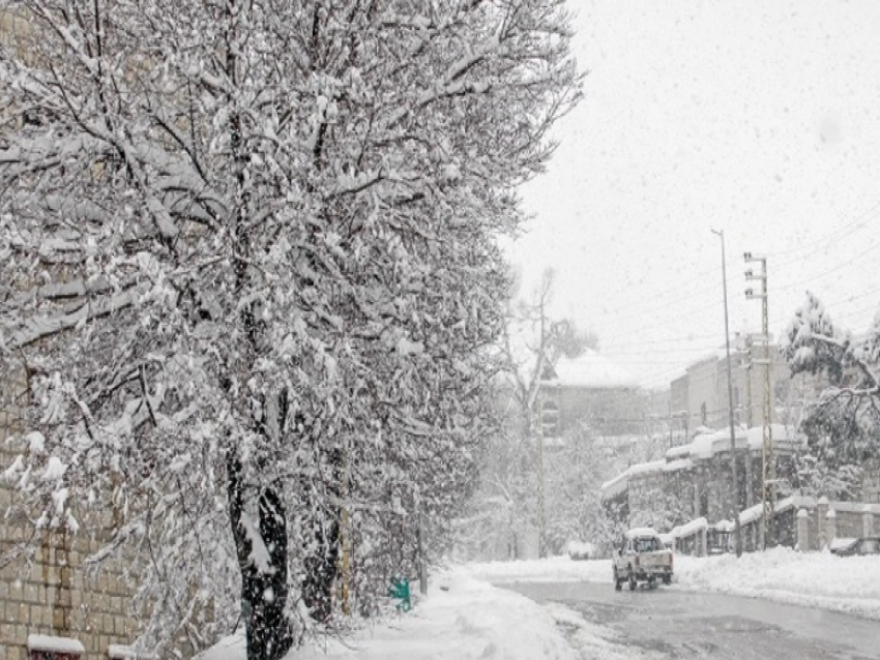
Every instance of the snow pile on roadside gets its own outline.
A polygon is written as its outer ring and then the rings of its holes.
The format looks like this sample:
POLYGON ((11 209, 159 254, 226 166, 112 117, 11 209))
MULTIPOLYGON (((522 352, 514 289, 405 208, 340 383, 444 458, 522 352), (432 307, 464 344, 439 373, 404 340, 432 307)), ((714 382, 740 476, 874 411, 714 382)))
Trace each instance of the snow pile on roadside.
POLYGON ((558 603, 551 602, 545 605, 545 609, 550 613, 560 628, 564 629, 573 646, 578 649, 580 658, 594 660, 638 660, 657 659, 657 654, 630 644, 624 633, 613 628, 596 624, 586 619, 583 614, 558 603))
POLYGON ((612 570, 610 560, 588 560, 574 561, 565 555, 540 560, 500 561, 466 564, 460 569, 475 577, 498 584, 506 582, 536 582, 545 581, 554 582, 571 581, 612 582, 612 570))
MULTIPOLYGON (((576 660, 577 656, 556 626, 553 616, 541 606, 524 597, 476 580, 456 570, 433 580, 428 596, 416 604, 412 611, 393 618, 342 642, 329 640, 322 644, 294 650, 286 657, 291 660, 450 660, 576 660)), ((239 636, 226 639, 200 656, 199 660, 246 660, 243 638, 239 636)))
POLYGON ((826 552, 802 553, 786 548, 776 548, 763 553, 746 553, 738 560, 733 554, 706 558, 676 557, 677 584, 680 588, 762 598, 779 602, 847 612, 874 619, 880 619, 880 556, 839 557, 826 552))
MULTIPOLYGON (((748 597, 759 597, 778 602, 852 613, 864 617, 880 620, 880 556, 839 557, 826 552, 801 553, 787 548, 778 548, 762 553, 746 553, 739 559, 730 554, 703 558, 675 555, 675 575, 673 588, 685 590, 715 592, 748 597)), ((510 582, 555 582, 584 581, 606 583, 612 588, 610 560, 573 561, 566 557, 556 557, 548 559, 507 562, 474 563, 463 567, 473 576, 499 584, 510 582)))

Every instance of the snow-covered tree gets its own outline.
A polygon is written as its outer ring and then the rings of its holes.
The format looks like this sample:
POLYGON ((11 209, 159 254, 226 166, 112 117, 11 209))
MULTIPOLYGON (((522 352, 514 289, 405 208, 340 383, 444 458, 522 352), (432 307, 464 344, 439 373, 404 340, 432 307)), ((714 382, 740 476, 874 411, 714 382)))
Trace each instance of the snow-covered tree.
POLYGON ((606 457, 594 444, 595 436, 588 424, 582 422, 566 429, 562 436, 561 446, 545 453, 547 480, 547 509, 548 546, 553 553, 563 552, 568 541, 582 541, 596 543, 604 542, 605 518, 600 495, 601 484, 610 478, 606 457))
MULTIPOLYGON (((506 323, 500 344, 500 356, 504 367, 496 381, 497 395, 498 432, 490 436, 481 456, 481 487, 471 512, 474 532, 485 549, 475 551, 479 555, 498 556, 498 548, 505 548, 504 557, 521 558, 529 545, 527 537, 537 529, 539 514, 537 471, 538 457, 539 392, 542 380, 562 356, 576 357, 589 347, 595 347, 598 339, 592 334, 579 329, 572 320, 551 318, 549 307, 553 296, 555 273, 547 269, 536 288, 527 299, 517 299, 515 286, 510 295, 506 323)), ((551 505, 545 501, 545 516, 551 505)), ((546 464, 545 475, 553 468, 546 464)))
POLYGON ((796 460, 801 488, 813 493, 844 498, 855 496, 861 479, 861 470, 867 459, 880 457, 880 313, 876 316, 866 334, 856 340, 850 332, 837 328, 818 299, 808 292, 805 303, 796 311, 794 319, 787 330, 787 340, 784 350, 793 374, 808 373, 827 377, 830 386, 824 389, 815 402, 808 404, 802 416, 800 428, 808 438, 808 452, 796 460))
POLYGON ((110 501, 121 513, 92 564, 126 551, 151 618, 143 643, 162 647, 199 612, 211 609, 218 634, 242 611, 250 659, 279 659, 293 643, 292 613, 299 598, 314 619, 327 620, 341 546, 354 547, 354 581, 366 602, 377 595, 385 551, 411 541, 415 506, 442 521, 459 509, 473 477, 473 448, 484 429, 487 383, 497 369, 489 351, 503 327, 503 292, 508 282, 494 237, 515 229, 521 217, 513 187, 538 172, 552 151, 546 131, 578 98, 579 79, 568 51, 569 25, 562 0, 322 0, 184 3, 168 0, 9 0, 5 5, 34 26, 26 53, 0 51, 0 348, 4 371, 23 362, 31 385, 30 450, 6 474, 26 497, 36 527, 69 524, 110 501))

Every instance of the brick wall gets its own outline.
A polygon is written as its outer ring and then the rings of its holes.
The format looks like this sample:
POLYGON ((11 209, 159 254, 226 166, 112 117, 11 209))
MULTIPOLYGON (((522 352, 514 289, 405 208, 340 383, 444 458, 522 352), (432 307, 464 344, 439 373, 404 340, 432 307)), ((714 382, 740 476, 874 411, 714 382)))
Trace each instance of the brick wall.
MULTIPOLYGON (((79 521, 82 532, 75 534, 60 530, 42 536, 30 561, 20 560, 9 562, 7 553, 31 533, 24 523, 6 518, 5 513, 9 506, 17 502, 17 495, 5 482, 0 482, 0 558, 0 594, 0 660, 26 660, 26 640, 30 633, 76 638, 84 645, 87 658, 106 658, 109 644, 130 644, 137 634, 137 621, 127 612, 133 588, 121 578, 120 566, 109 566, 96 575, 87 575, 81 569, 83 558, 98 550, 101 525, 100 515, 79 521)), ((7 375, 0 387, 0 472, 10 465, 20 447, 7 444, 7 439, 21 429, 21 396, 25 389, 22 373, 7 375)))

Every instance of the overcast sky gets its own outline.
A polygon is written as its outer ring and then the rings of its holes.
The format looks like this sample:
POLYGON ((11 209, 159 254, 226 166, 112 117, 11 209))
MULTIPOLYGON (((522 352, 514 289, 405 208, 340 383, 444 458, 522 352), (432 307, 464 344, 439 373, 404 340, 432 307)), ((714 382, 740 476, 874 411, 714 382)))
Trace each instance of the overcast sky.
POLYGON ((576 52, 581 69, 588 71, 583 103, 557 126, 556 137, 561 143, 546 173, 521 190, 526 208, 535 215, 528 232, 510 250, 511 260, 522 269, 525 294, 547 266, 557 269, 556 315, 570 317, 598 334, 602 353, 630 371, 644 386, 667 386, 688 364, 715 351, 723 352, 724 336, 720 240, 710 229, 725 230, 731 333, 760 331, 761 304, 744 298, 745 282, 742 253, 747 250, 768 256, 770 329, 778 337, 809 289, 819 296, 835 321, 855 331, 864 331, 880 304, 878 261, 880 254, 880 3, 876 0, 734 1, 568 0, 576 14, 576 52))

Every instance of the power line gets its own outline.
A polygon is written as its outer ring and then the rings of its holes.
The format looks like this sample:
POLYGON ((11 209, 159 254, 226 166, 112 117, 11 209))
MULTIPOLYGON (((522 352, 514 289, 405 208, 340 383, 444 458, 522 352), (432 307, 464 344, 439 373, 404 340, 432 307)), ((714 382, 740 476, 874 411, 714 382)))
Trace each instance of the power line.
POLYGON ((623 333, 614 335, 614 339, 618 339, 622 337, 629 337, 641 333, 651 331, 669 324, 679 321, 681 316, 686 316, 694 314, 701 313, 723 306, 723 301, 720 300, 715 303, 688 310, 677 312, 676 317, 647 326, 639 328, 630 332, 623 333))
POLYGON ((880 201, 879 201, 841 228, 830 233, 806 245, 775 252, 767 255, 774 258, 774 270, 775 269, 799 261, 806 257, 826 249, 831 244, 838 242, 847 236, 853 233, 862 227, 867 217, 880 209, 880 201), (805 249, 808 249, 815 246, 820 246, 813 251, 796 259, 784 260, 780 262, 775 261, 776 257, 800 252, 805 249))
POLYGON ((607 357, 618 356, 635 356, 649 354, 654 355, 675 354, 684 352, 687 353, 699 353, 714 350, 721 350, 715 346, 715 348, 704 346, 695 346, 693 347, 684 347, 677 349, 653 349, 641 351, 606 351, 601 354, 607 357))
POLYGON ((849 258, 844 262, 830 269, 809 278, 791 284, 773 287, 774 292, 789 290, 795 287, 802 286, 807 283, 823 278, 830 274, 851 266, 854 262, 880 247, 880 242, 876 242, 867 249, 849 258))

